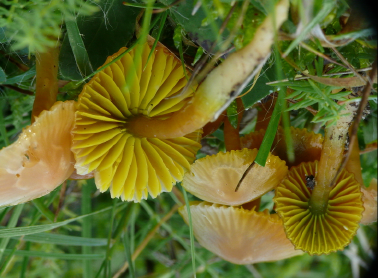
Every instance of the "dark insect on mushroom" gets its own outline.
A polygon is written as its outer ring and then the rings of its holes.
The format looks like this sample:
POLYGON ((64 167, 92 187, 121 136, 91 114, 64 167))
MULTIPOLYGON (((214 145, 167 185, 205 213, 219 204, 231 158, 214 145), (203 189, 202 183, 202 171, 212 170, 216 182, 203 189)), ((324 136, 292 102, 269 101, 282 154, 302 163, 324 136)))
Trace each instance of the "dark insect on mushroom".
POLYGON ((312 190, 314 189, 316 183, 315 178, 313 175, 306 175, 305 179, 306 181, 306 187, 312 190))

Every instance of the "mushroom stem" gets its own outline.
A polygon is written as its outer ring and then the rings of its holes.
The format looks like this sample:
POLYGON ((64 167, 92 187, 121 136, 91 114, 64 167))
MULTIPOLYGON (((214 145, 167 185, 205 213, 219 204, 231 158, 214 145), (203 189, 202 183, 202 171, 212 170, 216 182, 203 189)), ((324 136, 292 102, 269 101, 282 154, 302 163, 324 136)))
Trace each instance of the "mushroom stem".
POLYGON ((35 99, 32 112, 32 124, 35 120, 35 118, 39 116, 42 111, 50 109, 56 101, 57 96, 58 92, 58 81, 57 77, 58 71, 59 58, 60 46, 55 46, 57 47, 50 48, 45 52, 36 54, 37 61, 36 64, 36 90, 35 99))
POLYGON ((343 159, 348 130, 357 109, 356 104, 348 104, 343 113, 335 125, 326 128, 325 132, 325 136, 317 173, 316 173, 316 183, 310 199, 310 205, 311 209, 314 214, 322 214, 326 212, 328 201, 328 197, 333 185, 331 182, 335 180, 335 176, 343 159))
POLYGON ((236 150, 240 150, 241 148, 240 137, 239 138, 240 123, 243 116, 244 106, 242 100, 239 98, 236 99, 237 107, 238 119, 236 128, 234 128, 228 118, 229 117, 225 117, 224 122, 224 136, 226 151, 236 150))
POLYGON ((282 23, 286 20, 288 12, 289 1, 285 0, 281 0, 274 8, 274 13, 267 16, 263 22, 257 29, 252 41, 242 49, 232 54, 220 65, 213 70, 201 84, 198 88, 192 100, 188 103, 186 107, 174 113, 171 117, 164 119, 149 118, 142 116, 138 116, 131 119, 126 125, 129 132, 140 137, 174 138, 183 136, 196 130, 203 127, 207 122, 211 121, 219 110, 231 99, 236 98, 235 91, 249 77, 260 68, 269 56, 275 33, 282 23))
POLYGON ((225 117, 226 117, 226 111, 223 111, 216 120, 212 122, 208 122, 203 128, 202 138, 203 138, 211 134, 217 130, 223 122, 225 117))
MULTIPOLYGON (((360 155, 360 151, 358 141, 356 141, 352 146, 348 146, 352 148, 350 154, 350 155, 347 161, 345 168, 349 172, 354 174, 354 177, 359 184, 360 182, 361 187, 363 187, 364 183, 363 181, 361 168, 360 155)), ((351 136, 351 127, 349 131, 349 136, 351 136)))

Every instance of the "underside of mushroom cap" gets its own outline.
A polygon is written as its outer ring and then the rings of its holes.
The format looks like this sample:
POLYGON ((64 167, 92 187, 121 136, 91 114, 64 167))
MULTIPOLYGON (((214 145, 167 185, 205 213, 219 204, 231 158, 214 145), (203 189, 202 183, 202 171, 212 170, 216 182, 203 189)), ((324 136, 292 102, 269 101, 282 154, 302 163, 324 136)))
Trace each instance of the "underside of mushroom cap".
POLYGON ((373 178, 368 188, 362 185, 361 190, 363 194, 362 198, 365 210, 364 211, 362 215, 361 224, 367 225, 377 221, 377 179, 373 178))
POLYGON ((68 178, 74 170, 74 159, 71 149, 71 132, 74 121, 75 105, 74 101, 56 102, 49 111, 43 111, 33 124, 24 129, 17 141, 0 151, 0 206, 14 205, 28 201, 42 196, 47 194, 58 186, 68 178))
MULTIPOLYGON (((294 247, 286 237, 281 220, 276 214, 270 215, 266 209, 264 212, 258 212, 241 208, 225 206, 203 202, 191 202, 190 207, 192 218, 193 231, 196 238, 201 245, 212 252, 226 260, 236 264, 247 264, 280 260, 302 254, 304 252, 294 249, 294 247)), ((179 212, 187 224, 189 222, 186 207, 182 206, 179 210, 179 212)))
POLYGON ((191 166, 190 172, 185 173, 182 185, 185 189, 194 195, 203 200, 214 203, 234 206, 243 204, 260 197, 267 192, 275 188, 287 174, 288 169, 284 162, 277 157, 269 154, 265 167, 255 164, 246 175, 237 192, 235 192, 235 189, 246 170, 253 162, 257 154, 258 150, 243 149, 209 156, 199 159, 191 166))
POLYGON ((126 47, 107 59, 106 64, 111 62, 120 55, 123 56, 93 77, 80 94, 73 133, 73 145, 72 149, 75 155, 77 174, 84 175, 94 171, 96 186, 103 192, 110 188, 111 197, 120 197, 124 200, 129 200, 139 201, 147 198, 148 192, 153 198, 165 191, 170 191, 176 181, 181 181, 185 170, 188 169, 201 145, 199 143, 201 136, 199 131, 189 134, 184 137, 165 139, 136 137, 126 129, 125 125, 132 117, 157 117, 164 118, 183 107, 189 100, 196 87, 189 88, 189 94, 180 95, 181 91, 187 82, 181 62, 163 47, 157 47, 147 62, 151 50, 147 43, 142 46, 141 56, 137 55, 136 47, 125 55, 126 47))
POLYGON ((303 163, 290 169, 288 175, 276 189, 276 194, 274 200, 276 204, 276 211, 283 220, 284 225, 287 236, 297 248, 307 252, 311 255, 317 255, 326 254, 340 250, 350 243, 358 228, 363 213, 362 195, 359 183, 355 180, 353 175, 345 170, 341 172, 329 194, 328 205, 324 214, 315 214, 311 209, 310 200, 312 189, 307 187, 306 181, 306 177, 313 175, 316 183, 317 168, 318 162, 303 163))

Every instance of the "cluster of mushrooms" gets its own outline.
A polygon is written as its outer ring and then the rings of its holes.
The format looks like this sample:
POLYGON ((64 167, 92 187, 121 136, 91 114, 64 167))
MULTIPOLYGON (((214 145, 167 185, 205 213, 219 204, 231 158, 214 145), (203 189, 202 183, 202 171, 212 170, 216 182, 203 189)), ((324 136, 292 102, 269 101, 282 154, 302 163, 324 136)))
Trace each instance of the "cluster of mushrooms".
MULTIPOLYGON (((262 104, 258 116, 255 132, 239 138, 239 126, 235 129, 223 115, 216 123, 217 128, 223 120, 227 152, 199 159, 193 164, 202 137, 209 133, 207 124, 231 101, 234 88, 262 66, 269 55, 275 32, 286 18, 289 2, 282 0, 275 7, 274 14, 268 15, 256 32, 253 40, 244 48, 232 54, 200 83, 188 82, 189 70, 185 73, 180 61, 163 46, 157 46, 150 56, 151 45, 147 43, 138 45, 129 52, 124 47, 106 60, 104 69, 95 75, 84 87, 77 101, 56 102, 57 88, 58 52, 55 48, 40 54, 37 72, 36 98, 32 116, 33 123, 23 131, 16 142, 0 151, 0 206, 15 205, 47 194, 67 179, 82 179, 94 177, 97 188, 102 192, 109 190, 112 197, 137 202, 150 196, 154 198, 163 192, 170 191, 175 183, 181 181, 186 190, 204 201, 190 203, 194 233, 200 244, 226 260, 239 264, 246 264, 283 259, 306 252, 319 255, 343 249, 356 233, 360 223, 367 224, 376 221, 377 191, 376 179, 367 190, 363 185, 357 143, 345 168, 331 185, 344 153, 344 146, 353 113, 341 117, 337 125, 326 129, 325 137, 303 129, 291 128, 296 161, 288 161, 282 131, 278 130, 273 149, 264 168, 254 162, 269 120, 273 103, 262 104), (275 214, 259 210, 261 196, 275 189, 275 214)), ((186 209, 182 207, 179 212, 187 223, 189 218, 186 209)), ((239 98, 238 107, 242 113, 243 108, 239 98)), ((353 106, 348 106, 351 113, 353 106)))

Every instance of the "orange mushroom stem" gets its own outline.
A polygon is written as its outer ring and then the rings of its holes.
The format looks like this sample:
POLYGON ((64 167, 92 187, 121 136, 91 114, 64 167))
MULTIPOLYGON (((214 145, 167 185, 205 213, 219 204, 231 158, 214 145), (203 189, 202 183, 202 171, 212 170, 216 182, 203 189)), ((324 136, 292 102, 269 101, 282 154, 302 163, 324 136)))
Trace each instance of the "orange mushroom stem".
POLYGON ((59 56, 60 48, 61 47, 57 46, 53 48, 48 48, 47 52, 40 53, 36 53, 36 90, 35 99, 32 112, 32 124, 35 120, 37 116, 38 117, 42 111, 50 109, 56 101, 57 96, 58 92, 58 81, 57 77, 58 73, 59 56))
POLYGON ((131 119, 126 124, 126 128, 133 134, 138 137, 157 138, 172 138, 184 136, 189 133, 201 128, 215 117, 219 111, 223 111, 225 105, 231 100, 236 97, 235 92, 245 81, 249 77, 251 78, 263 65, 270 54, 270 49, 274 39, 274 35, 277 30, 286 19, 288 13, 289 1, 282 0, 275 5, 274 13, 267 16, 263 22, 257 29, 253 39, 249 44, 242 49, 232 54, 220 65, 211 72, 198 88, 192 100, 187 104, 185 108, 176 112, 170 117, 166 119, 151 118, 143 116, 138 116, 131 119))
POLYGON ((226 111, 223 111, 215 121, 207 123, 203 128, 202 138, 203 138, 211 134, 217 130, 223 122, 226 116, 226 111))
POLYGON ((341 114, 337 124, 326 128, 324 141, 318 168, 318 172, 316 176, 316 186, 315 186, 310 199, 310 205, 314 213, 318 214, 322 214, 326 212, 328 202, 329 194, 333 186, 333 182, 343 159, 348 130, 357 109, 355 105, 347 104, 342 116, 341 114))

